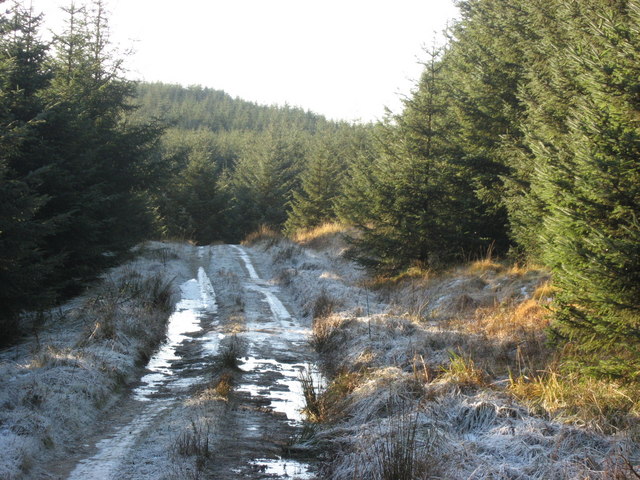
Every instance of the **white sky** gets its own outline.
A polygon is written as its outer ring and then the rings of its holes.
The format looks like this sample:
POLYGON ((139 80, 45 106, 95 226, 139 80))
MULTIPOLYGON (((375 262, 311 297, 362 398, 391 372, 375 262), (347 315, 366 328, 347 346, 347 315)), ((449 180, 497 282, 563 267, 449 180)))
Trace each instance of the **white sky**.
MULTIPOLYGON (((397 112, 400 108, 399 94, 409 94, 422 69, 418 61, 425 58, 423 48, 442 36, 446 23, 458 14, 451 0, 181 0, 107 0, 113 41, 123 49, 133 48, 134 53, 126 63, 132 79, 206 86, 225 91, 233 96, 260 103, 298 106, 336 119, 369 121, 382 117, 385 105, 397 112)), ((70 4, 70 0, 32 0, 34 8, 45 13, 51 25, 56 25, 60 16, 59 7, 70 4)))

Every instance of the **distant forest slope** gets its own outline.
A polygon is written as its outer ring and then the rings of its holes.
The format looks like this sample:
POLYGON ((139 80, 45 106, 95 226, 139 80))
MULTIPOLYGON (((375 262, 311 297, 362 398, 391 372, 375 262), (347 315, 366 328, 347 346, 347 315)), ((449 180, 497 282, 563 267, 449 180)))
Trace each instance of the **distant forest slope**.
POLYGON ((164 237, 189 239, 201 243, 220 241, 237 242, 262 225, 281 230, 288 221, 291 225, 317 223, 335 218, 334 201, 341 184, 340 180, 347 166, 370 140, 369 135, 371 127, 329 121, 322 116, 298 108, 259 105, 232 97, 221 91, 195 86, 187 87, 157 83, 137 85, 137 96, 131 101, 136 108, 129 114, 129 121, 134 124, 161 123, 165 128, 157 155, 166 172, 149 191, 157 231, 164 237), (291 212, 301 203, 300 191, 311 169, 325 179, 313 178, 325 187, 313 201, 313 214, 306 210, 297 217, 291 212))
POLYGON ((136 104, 138 108, 131 117, 141 119, 159 119, 176 128, 189 130, 206 129, 214 132, 238 130, 264 131, 275 124, 294 126, 305 131, 314 132, 330 123, 323 116, 295 107, 266 106, 232 97, 223 91, 199 86, 184 87, 180 85, 157 83, 140 83, 137 87, 136 104))

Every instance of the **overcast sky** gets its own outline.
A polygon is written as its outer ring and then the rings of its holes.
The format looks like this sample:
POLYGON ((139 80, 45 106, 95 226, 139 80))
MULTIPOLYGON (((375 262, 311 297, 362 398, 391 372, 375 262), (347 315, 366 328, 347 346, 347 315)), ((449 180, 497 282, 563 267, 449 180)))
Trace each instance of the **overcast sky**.
MULTIPOLYGON (((423 48, 442 38, 441 31, 458 13, 450 0, 182 0, 108 0, 112 38, 121 48, 134 50, 127 63, 130 78, 192 85, 197 84, 223 90, 232 95, 260 103, 298 106, 336 119, 369 121, 382 117, 385 105, 396 111, 400 109, 399 94, 408 94, 421 71, 418 61, 425 58, 423 48)), ((59 6, 70 4, 69 0, 33 0, 34 9, 45 12, 50 26, 56 30, 60 20, 59 6)))

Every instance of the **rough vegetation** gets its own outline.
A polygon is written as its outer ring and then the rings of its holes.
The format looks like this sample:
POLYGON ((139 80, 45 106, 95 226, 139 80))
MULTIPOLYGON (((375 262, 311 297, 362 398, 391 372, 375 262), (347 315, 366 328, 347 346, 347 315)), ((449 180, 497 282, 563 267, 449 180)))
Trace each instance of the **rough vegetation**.
POLYGON ((174 303, 172 276, 176 274, 171 265, 177 257, 176 250, 166 246, 152 245, 143 248, 143 258, 108 271, 90 290, 70 303, 48 313, 37 335, 0 352, 0 383, 4 386, 0 392, 0 449, 2 453, 0 464, 0 477, 8 480, 36 474, 45 461, 62 453, 65 446, 89 434, 100 417, 126 391, 125 386, 133 380, 156 346, 164 339, 166 322, 174 303))
MULTIPOLYGON (((311 342, 320 354, 327 383, 323 388, 306 381, 309 421, 316 425, 311 436, 300 440, 327 460, 320 477, 335 479, 372 478, 554 478, 579 479, 632 478, 639 462, 637 392, 615 383, 568 376, 557 372, 558 353, 544 341, 553 289, 548 286, 549 273, 543 268, 504 265, 488 258, 439 274, 422 272, 393 279, 371 281, 362 271, 339 255, 347 248, 339 232, 328 236, 319 228, 319 249, 306 249, 284 239, 256 239, 255 248, 264 248, 271 254, 275 268, 282 266, 281 285, 291 291, 314 324, 311 342)), ((304 242, 313 243, 314 232, 307 232, 304 242)))

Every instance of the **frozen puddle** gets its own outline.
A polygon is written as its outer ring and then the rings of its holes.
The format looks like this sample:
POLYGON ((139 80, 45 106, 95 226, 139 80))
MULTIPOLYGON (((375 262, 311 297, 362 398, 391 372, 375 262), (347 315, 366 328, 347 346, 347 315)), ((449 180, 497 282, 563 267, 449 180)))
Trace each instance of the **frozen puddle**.
MULTIPOLYGON (((169 319, 167 331, 167 340, 149 361, 146 368, 151 372, 141 378, 142 384, 134 390, 133 396, 138 401, 149 401, 151 395, 158 392, 158 387, 175 374, 176 370, 171 368, 174 361, 182 358, 176 354, 176 350, 184 341, 192 338, 191 334, 199 333, 202 329, 200 320, 204 314, 212 314, 218 311, 214 291, 210 280, 201 266, 198 272, 198 278, 189 280, 180 286, 181 294, 181 299, 177 304, 174 312, 169 319)), ((216 350, 212 345, 213 338, 208 337, 207 350, 216 350)))
MULTIPOLYGON (((295 427, 300 427, 304 418, 302 411, 305 405, 301 376, 310 372, 315 385, 320 385, 320 376, 316 368, 307 363, 299 363, 305 360, 307 350, 306 346, 310 330, 302 327, 299 321, 292 316, 277 295, 278 288, 260 279, 246 251, 241 246, 234 246, 250 278, 244 285, 245 291, 258 293, 259 301, 268 306, 269 314, 265 315, 264 310, 247 316, 247 331, 242 335, 249 343, 249 356, 245 357, 240 367, 244 371, 242 384, 238 385, 237 390, 268 401, 268 409, 283 416, 281 421, 295 427), (293 357, 295 361, 286 361, 293 357)), ((274 459, 256 458, 248 463, 263 473, 283 478, 308 479, 314 478, 309 472, 309 465, 299 461, 280 458, 274 459)))
MULTIPOLYGON (((148 373, 142 377, 140 386, 133 391, 133 398, 147 404, 144 409, 134 420, 120 428, 110 436, 97 443, 96 447, 98 451, 94 456, 79 463, 69 476, 68 480, 107 480, 114 479, 121 461, 140 435, 160 413, 170 407, 175 400, 174 396, 167 398, 159 398, 157 394, 163 386, 175 393, 203 380, 202 376, 180 377, 181 370, 173 366, 176 360, 183 360, 177 350, 185 341, 194 340, 193 335, 202 332, 201 318, 216 313, 217 307, 214 290, 204 269, 199 267, 197 278, 192 279, 180 285, 181 297, 168 321, 166 341, 150 360, 147 366, 148 373)), ((201 338, 204 353, 212 355, 216 353, 220 338, 219 335, 210 333, 201 338)))
POLYGON ((278 458, 280 459, 258 459, 250 462, 253 466, 257 467, 260 472, 265 474, 277 476, 277 478, 294 478, 298 480, 303 480, 312 479, 313 477, 309 471, 309 466, 303 463, 294 460, 278 458))
POLYGON ((247 357, 240 368, 249 374, 254 373, 264 374, 270 372, 282 377, 269 386, 263 386, 252 383, 242 383, 237 391, 248 393, 253 396, 258 396, 268 398, 273 411, 286 415, 290 424, 294 425, 303 421, 304 395, 300 377, 308 371, 312 378, 315 386, 321 386, 322 380, 318 371, 311 365, 298 363, 294 364, 283 363, 272 359, 258 359, 254 357, 247 357))

